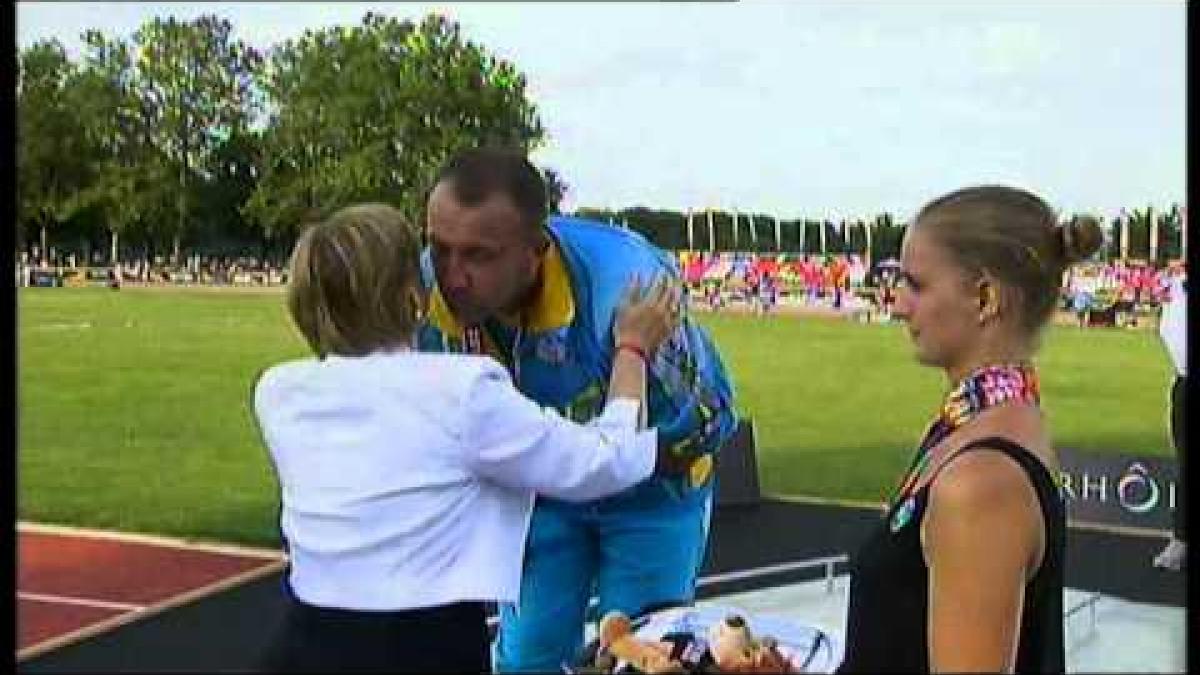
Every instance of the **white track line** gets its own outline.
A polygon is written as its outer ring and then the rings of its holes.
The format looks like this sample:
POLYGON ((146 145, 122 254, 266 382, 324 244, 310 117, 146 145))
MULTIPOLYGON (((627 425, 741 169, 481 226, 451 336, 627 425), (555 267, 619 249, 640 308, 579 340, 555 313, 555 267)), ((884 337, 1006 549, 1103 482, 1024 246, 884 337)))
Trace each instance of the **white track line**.
POLYGON ((108 609, 126 611, 142 611, 146 606, 132 604, 89 599, 67 596, 35 593, 18 591, 17 595, 19 599, 30 600, 41 602, 61 604, 68 604, 103 609, 108 609))
POLYGON ((282 569, 284 565, 283 560, 267 561, 261 566, 191 590, 169 598, 155 604, 109 618, 48 639, 17 651, 17 660, 22 661, 66 645, 160 613, 251 581, 265 577, 282 569))
POLYGON ((225 544, 198 542, 156 535, 137 534, 94 529, 18 521, 18 531, 39 534, 64 535, 84 538, 103 539, 145 544, 184 550, 192 550, 244 557, 260 558, 270 560, 280 560, 286 557, 282 551, 225 544))

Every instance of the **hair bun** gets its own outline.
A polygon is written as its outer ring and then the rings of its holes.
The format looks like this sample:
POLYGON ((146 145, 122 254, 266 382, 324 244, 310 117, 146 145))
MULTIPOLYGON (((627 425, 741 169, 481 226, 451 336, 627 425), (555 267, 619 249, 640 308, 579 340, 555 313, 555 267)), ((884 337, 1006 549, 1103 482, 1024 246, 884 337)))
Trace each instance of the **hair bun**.
POLYGON ((1057 230, 1062 246, 1064 260, 1066 264, 1072 264, 1086 259, 1100 249, 1103 244, 1104 238, 1103 231, 1096 217, 1089 215, 1076 215, 1058 226, 1057 230))

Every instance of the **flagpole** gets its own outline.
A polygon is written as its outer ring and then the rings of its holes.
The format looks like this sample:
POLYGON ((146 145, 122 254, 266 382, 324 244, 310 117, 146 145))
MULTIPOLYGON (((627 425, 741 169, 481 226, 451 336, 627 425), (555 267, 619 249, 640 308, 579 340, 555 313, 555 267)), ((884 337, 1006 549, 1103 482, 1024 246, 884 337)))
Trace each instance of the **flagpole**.
POLYGON ((871 229, 871 221, 864 221, 863 225, 865 233, 865 242, 866 242, 864 259, 868 273, 870 272, 872 260, 871 257, 871 246, 872 242, 871 229))
POLYGON ((781 224, 778 216, 774 216, 774 217, 776 248, 777 251, 781 251, 781 224))
POLYGON ((1128 217, 1122 217, 1120 224, 1120 258, 1123 263, 1128 259, 1129 230, 1129 221, 1128 217))
POLYGON ((739 247, 739 241, 737 221, 737 213, 736 208, 731 209, 732 217, 731 225, 733 238, 733 247, 736 252, 739 247))
POLYGON ((694 233, 693 212, 690 206, 687 210, 686 222, 688 249, 689 251, 694 250, 694 233))
POLYGON ((716 253, 715 242, 715 225, 713 217, 713 212, 711 208, 706 208, 707 219, 708 223, 709 236, 710 252, 716 253))
POLYGON ((757 251, 757 234, 753 217, 753 213, 748 213, 747 217, 750 230, 751 246, 753 248, 757 251))
POLYGON ((1152 207, 1148 207, 1148 217, 1150 221, 1150 240, 1149 244, 1150 258, 1149 263, 1152 267, 1156 263, 1158 250, 1158 224, 1153 212, 1152 207))

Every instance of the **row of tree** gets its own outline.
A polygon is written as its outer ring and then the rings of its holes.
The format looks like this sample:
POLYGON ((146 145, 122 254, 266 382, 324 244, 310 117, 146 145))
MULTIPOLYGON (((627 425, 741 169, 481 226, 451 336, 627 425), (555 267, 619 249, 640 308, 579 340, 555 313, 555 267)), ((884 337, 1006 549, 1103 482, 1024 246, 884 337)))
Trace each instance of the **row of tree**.
MULTIPOLYGON (((193 252, 255 252, 263 259, 284 257, 300 228, 343 204, 367 200, 391 203, 420 223, 425 192, 439 166, 456 150, 483 144, 502 144, 531 151, 545 142, 545 132, 518 68, 463 36, 458 24, 434 14, 414 23, 367 12, 359 24, 310 30, 263 53, 234 38, 231 23, 212 14, 187 21, 159 17, 146 22, 127 40, 87 30, 79 60, 69 59, 61 42, 44 40, 21 51, 18 61, 18 250, 57 248, 81 253, 135 251, 148 258, 166 252, 179 261, 183 247, 193 252)), ((613 211, 582 208, 578 215, 632 227, 666 249, 859 253, 869 250, 873 260, 897 256, 905 225, 884 212, 867 222, 835 223, 822 219, 776 220, 772 215, 713 211, 689 214, 639 207, 613 211)), ((1128 231, 1124 252, 1133 257, 1180 257, 1182 213, 1176 205, 1167 210, 1134 210, 1124 215, 1128 228, 1115 221, 1107 257, 1121 256, 1122 231, 1128 231)), ((552 169, 543 169, 550 186, 550 209, 556 212, 568 186, 552 169)))
MULTIPOLYGON (((686 212, 635 207, 621 210, 581 208, 576 215, 634 229, 664 248, 675 250, 806 253, 811 254, 868 254, 872 262, 897 257, 907 223, 898 222, 891 214, 882 213, 869 220, 781 219, 769 214, 725 211, 721 210, 686 212)), ((1098 259, 1110 260, 1123 258, 1162 261, 1182 259, 1185 242, 1183 210, 1177 203, 1165 209, 1146 208, 1126 210, 1110 219, 1101 219, 1106 235, 1105 245, 1095 254, 1098 259)))
MULTIPOLYGON (((18 247, 38 242, 45 251, 48 237, 68 247, 135 242, 151 253, 166 247, 178 258, 182 246, 218 242, 257 242, 263 250, 289 246, 298 228, 338 206, 361 200, 387 201, 416 218, 426 188, 440 164, 456 150, 486 143, 533 150, 545 139, 536 108, 526 95, 526 79, 516 68, 463 36, 458 25, 434 14, 417 23, 367 13, 358 25, 309 30, 263 54, 233 37, 231 23, 212 14, 188 21, 156 18, 143 24, 129 40, 86 31, 81 59, 72 61, 59 41, 42 41, 20 52, 18 62, 18 247)), ((546 172, 558 200, 566 188, 552 171, 546 172)))

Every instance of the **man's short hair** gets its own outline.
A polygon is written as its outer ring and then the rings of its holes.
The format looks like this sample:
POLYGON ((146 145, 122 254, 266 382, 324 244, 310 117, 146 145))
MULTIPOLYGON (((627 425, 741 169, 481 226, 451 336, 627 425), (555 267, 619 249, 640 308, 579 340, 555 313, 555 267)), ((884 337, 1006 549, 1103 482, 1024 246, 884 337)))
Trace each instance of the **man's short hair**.
POLYGON ((541 227, 549 213, 547 187, 541 172, 528 159, 523 151, 493 147, 485 147, 467 150, 456 154, 442 167, 437 176, 437 184, 446 181, 452 186, 454 195, 458 202, 466 206, 477 206, 497 193, 507 196, 532 227, 541 227))
POLYGON ((416 327, 419 297, 419 244, 417 232, 395 208, 382 204, 364 204, 342 208, 324 221, 308 228, 299 238, 289 261, 287 304, 291 316, 310 347, 321 359, 327 355, 362 356, 378 350, 409 343, 416 327))

